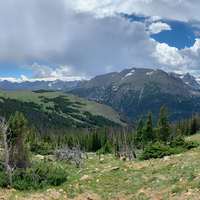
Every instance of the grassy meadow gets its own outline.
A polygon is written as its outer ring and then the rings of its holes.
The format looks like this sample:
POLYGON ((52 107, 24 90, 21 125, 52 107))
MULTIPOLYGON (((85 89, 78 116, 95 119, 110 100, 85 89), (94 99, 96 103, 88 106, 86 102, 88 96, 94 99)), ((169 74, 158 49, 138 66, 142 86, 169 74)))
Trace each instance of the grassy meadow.
MULTIPOLYGON (((145 161, 140 161, 136 159, 129 161, 122 161, 111 154, 101 155, 102 161, 99 160, 99 156, 94 153, 88 153, 89 159, 84 156, 84 165, 80 168, 74 168, 75 163, 70 164, 66 164, 66 162, 57 162, 65 168, 69 173, 68 180, 58 187, 46 187, 41 190, 33 191, 15 191, 14 189, 0 188, 0 197, 6 199, 42 199, 46 200, 57 199, 73 199, 77 200, 88 199, 117 199, 121 200, 130 199, 141 199, 145 200, 152 199, 161 199, 165 200, 170 199, 186 200, 193 199, 200 199, 200 147, 187 151, 187 152, 159 159, 153 159, 145 161), (84 175, 88 175, 87 180, 80 180, 84 175)), ((187 139, 192 140, 194 139, 200 142, 200 132, 187 138, 187 139)), ((39 160, 38 162, 43 162, 43 160, 39 160)), ((53 159, 53 156, 49 156, 53 159)))

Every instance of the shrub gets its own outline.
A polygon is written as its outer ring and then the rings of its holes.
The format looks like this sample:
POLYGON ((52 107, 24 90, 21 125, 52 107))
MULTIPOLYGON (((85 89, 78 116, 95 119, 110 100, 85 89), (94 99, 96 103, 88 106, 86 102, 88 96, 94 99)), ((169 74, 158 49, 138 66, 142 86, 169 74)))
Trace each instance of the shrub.
POLYGON ((175 187, 171 189, 171 193, 177 193, 181 192, 181 189, 179 187, 175 187))
POLYGON ((159 143, 157 143, 154 145, 151 144, 153 143, 149 143, 148 145, 142 153, 141 157, 139 157, 139 160, 146 160, 152 158, 161 158, 165 156, 169 156, 171 154, 170 149, 170 147, 168 146, 163 146, 159 143))
POLYGON ((185 143, 183 147, 189 149, 198 147, 200 144, 196 141, 191 141, 187 140, 186 142, 185 140, 185 143))
POLYGON ((8 185, 6 172, 2 170, 2 172, 0 169, 0 187, 4 187, 8 185))
POLYGON ((107 141, 103 147, 96 152, 96 154, 100 154, 98 153, 103 154, 105 154, 110 153, 110 154, 114 153, 114 150, 112 146, 109 141, 108 139, 107 141))
POLYGON ((187 151, 187 148, 185 148, 178 146, 180 147, 175 147, 170 149, 170 154, 179 154, 187 151))
POLYGON ((20 171, 18 171, 14 174, 12 187, 18 190, 22 190, 37 189, 42 188, 47 185, 52 185, 57 186, 66 181, 67 179, 67 175, 68 175, 67 171, 60 166, 58 166, 53 163, 45 163, 39 162, 41 163, 34 163, 32 167, 25 170, 23 169, 20 171))
POLYGON ((197 141, 193 141, 185 140, 185 138, 183 137, 179 137, 181 138, 176 137, 173 142, 172 140, 170 143, 170 147, 174 148, 175 147, 182 147, 188 149, 195 148, 199 146, 200 145, 197 141))
POLYGON ((181 138, 177 137, 172 141, 171 141, 169 145, 170 145, 171 149, 172 148, 180 146, 183 146, 185 143, 185 138, 183 137, 179 137, 181 138))

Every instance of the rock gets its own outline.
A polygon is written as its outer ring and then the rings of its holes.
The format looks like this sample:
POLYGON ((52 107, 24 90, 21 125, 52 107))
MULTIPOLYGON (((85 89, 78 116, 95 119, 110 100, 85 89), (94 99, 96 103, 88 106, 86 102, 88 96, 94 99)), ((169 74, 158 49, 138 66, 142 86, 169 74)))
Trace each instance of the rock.
POLYGON ((59 189, 59 192, 62 193, 63 191, 63 189, 59 189))
POLYGON ((183 154, 178 154, 177 157, 179 157, 183 154))
POLYGON ((196 189, 196 192, 199 192, 200 190, 198 189, 196 189))
POLYGON ((15 199, 19 200, 18 199, 18 196, 16 195, 15 194, 15 199))
POLYGON ((40 155, 39 155, 34 156, 40 159, 38 160, 43 160, 44 158, 44 156, 40 155))
POLYGON ((172 193, 171 196, 172 197, 176 196, 178 194, 176 193, 172 193))
POLYGON ((90 195, 88 195, 87 198, 87 200, 93 200, 93 197, 90 195))
POLYGON ((86 175, 85 175, 79 180, 83 181, 88 180, 92 180, 92 178, 90 176, 86 175))
POLYGON ((79 174, 85 171, 82 169, 78 171, 77 174, 79 174))
POLYGON ((99 179, 97 179, 96 182, 99 182, 99 179))
POLYGON ((159 194, 158 199, 158 200, 162 200, 162 198, 159 194))
POLYGON ((100 163, 103 163, 104 162, 104 158, 101 158, 100 161, 100 163))
POLYGON ((164 161, 166 161, 170 160, 169 157, 170 156, 165 156, 164 159, 164 161))
POLYGON ((181 177, 183 177, 183 174, 178 175, 181 177))
POLYGON ((17 190, 13 188, 10 189, 15 192, 17 191, 17 190))
POLYGON ((188 192, 192 193, 194 191, 192 189, 188 189, 188 192))
POLYGON ((124 157, 120 157, 120 161, 126 161, 126 158, 124 157))
POLYGON ((193 193, 190 192, 188 192, 183 195, 188 196, 189 196, 193 193))
POLYGON ((79 184, 77 183, 75 186, 76 190, 77 189, 79 188, 79 184))
POLYGON ((94 172, 96 171, 91 170, 87 173, 90 174, 94 172))
POLYGON ((12 188, 8 185, 7 184, 7 189, 11 189, 12 188))
POLYGON ((119 170, 119 167, 112 167, 114 168, 105 169, 101 172, 105 173, 115 170, 119 170))
POLYGON ((3 196, 1 196, 1 200, 5 200, 5 197, 3 196))
POLYGON ((130 183, 132 181, 128 179, 129 180, 123 181, 126 183, 130 183))
POLYGON ((100 170, 97 168, 95 168, 95 172, 98 172, 100 170))

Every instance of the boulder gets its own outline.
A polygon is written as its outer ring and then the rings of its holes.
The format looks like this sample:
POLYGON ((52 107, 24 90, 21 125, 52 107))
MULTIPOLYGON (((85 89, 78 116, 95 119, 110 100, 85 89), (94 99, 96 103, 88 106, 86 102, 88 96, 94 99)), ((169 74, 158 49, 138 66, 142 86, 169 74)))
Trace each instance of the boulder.
POLYGON ((89 176, 87 175, 84 175, 80 180, 80 181, 91 180, 93 179, 89 176))

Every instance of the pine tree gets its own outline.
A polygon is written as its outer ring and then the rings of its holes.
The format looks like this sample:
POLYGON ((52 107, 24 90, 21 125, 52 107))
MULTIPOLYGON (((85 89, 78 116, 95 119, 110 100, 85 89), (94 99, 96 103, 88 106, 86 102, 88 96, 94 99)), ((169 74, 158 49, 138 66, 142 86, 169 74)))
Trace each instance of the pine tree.
POLYGON ((164 142, 166 146, 167 143, 167 140, 170 135, 170 126, 168 120, 167 111, 165 107, 165 104, 164 104, 161 109, 160 111, 159 118, 157 125, 157 135, 158 139, 164 142))
POLYGON ((10 162, 11 166, 14 166, 16 164, 17 167, 20 168, 26 168, 28 164, 29 160, 29 150, 26 143, 27 132, 26 127, 27 122, 22 113, 16 112, 14 118, 12 115, 9 120, 7 129, 7 133, 10 132, 10 138, 9 138, 11 142, 10 145, 10 162))
POLYGON ((142 142, 142 136, 143 122, 142 116, 141 116, 139 121, 138 122, 137 126, 136 127, 136 134, 134 134, 134 141, 136 145, 137 143, 137 146, 140 146, 142 142))
POLYGON ((192 135, 196 133, 197 129, 197 125, 195 117, 194 117, 192 121, 191 126, 190 135, 192 135))
POLYGON ((105 126, 103 130, 102 137, 102 141, 101 139, 102 143, 102 145, 101 143, 102 147, 106 144, 106 143, 108 139, 107 127, 105 126))
POLYGON ((155 134, 155 130, 153 125, 152 114, 150 110, 149 111, 147 115, 145 126, 143 127, 142 134, 142 138, 144 143, 148 143, 148 141, 155 141, 156 139, 155 134))

